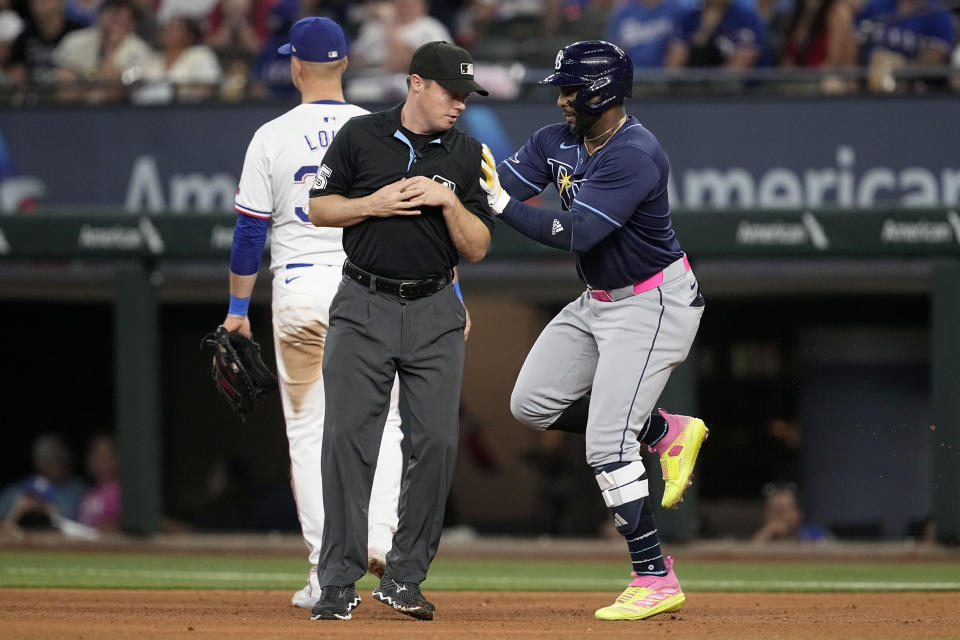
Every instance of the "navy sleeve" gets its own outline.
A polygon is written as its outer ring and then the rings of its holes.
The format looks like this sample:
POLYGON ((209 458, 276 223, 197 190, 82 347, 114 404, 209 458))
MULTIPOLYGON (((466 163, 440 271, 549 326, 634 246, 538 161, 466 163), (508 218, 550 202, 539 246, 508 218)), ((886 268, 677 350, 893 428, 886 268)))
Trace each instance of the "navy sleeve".
POLYGON ((573 251, 572 245, 573 215, 570 211, 541 209, 526 204, 516 199, 511 199, 500 216, 503 221, 522 234, 535 241, 548 246, 566 251, 573 251))
POLYGON ((607 222, 587 213, 573 209, 569 211, 537 208, 512 199, 504 209, 501 219, 520 233, 544 245, 579 254, 587 251, 595 246, 616 228, 607 222))
POLYGON ((500 218, 509 225, 524 235, 544 245, 576 253, 589 251, 616 229, 620 229, 634 213, 639 205, 657 190, 666 189, 666 178, 651 157, 641 150, 628 146, 605 155, 603 162, 581 187, 569 211, 540 209, 526 205, 514 199, 509 202, 500 218))
POLYGON ((263 254, 269 222, 268 218, 257 218, 242 214, 238 214, 234 230, 230 261, 230 271, 239 275, 251 275, 258 272, 263 254))
POLYGON ((541 193, 546 186, 551 183, 551 176, 543 147, 544 129, 540 129, 526 142, 522 148, 498 165, 498 175, 502 186, 510 196, 518 200, 523 201, 541 193))

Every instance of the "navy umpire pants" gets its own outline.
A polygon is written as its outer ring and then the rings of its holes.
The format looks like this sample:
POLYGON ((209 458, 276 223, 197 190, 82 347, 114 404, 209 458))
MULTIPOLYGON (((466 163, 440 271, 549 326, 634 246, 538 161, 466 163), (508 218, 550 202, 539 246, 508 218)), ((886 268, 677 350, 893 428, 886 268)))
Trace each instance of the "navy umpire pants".
POLYGON ((405 299, 371 290, 345 276, 332 302, 323 369, 326 406, 321 462, 325 519, 318 573, 320 586, 351 586, 367 572, 368 508, 375 468, 395 373, 399 375, 401 396, 409 409, 402 426, 411 451, 401 488, 398 529, 387 557, 387 573, 396 581, 421 583, 437 550, 442 529, 445 504, 454 473, 458 440, 458 419, 464 359, 465 311, 451 284, 430 297, 405 299))

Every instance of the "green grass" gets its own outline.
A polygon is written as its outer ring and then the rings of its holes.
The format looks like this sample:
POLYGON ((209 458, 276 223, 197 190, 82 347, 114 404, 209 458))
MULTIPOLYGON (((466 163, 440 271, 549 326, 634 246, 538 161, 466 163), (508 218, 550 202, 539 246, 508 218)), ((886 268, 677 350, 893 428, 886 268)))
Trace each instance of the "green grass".
MULTIPOLYGON (((301 558, 182 554, 176 555, 15 551, 0 551, 0 588, 26 587, 33 588, 228 589, 295 590, 303 585, 308 566, 301 558)), ((676 568, 685 591, 772 592, 879 591, 960 591, 960 563, 858 562, 766 562, 754 564, 726 561, 680 560, 676 568)), ((616 591, 623 588, 627 576, 624 562, 497 559, 439 558, 433 565, 425 588, 436 590, 483 590, 616 591)), ((371 589, 376 583, 368 575, 357 584, 360 589, 371 589)))

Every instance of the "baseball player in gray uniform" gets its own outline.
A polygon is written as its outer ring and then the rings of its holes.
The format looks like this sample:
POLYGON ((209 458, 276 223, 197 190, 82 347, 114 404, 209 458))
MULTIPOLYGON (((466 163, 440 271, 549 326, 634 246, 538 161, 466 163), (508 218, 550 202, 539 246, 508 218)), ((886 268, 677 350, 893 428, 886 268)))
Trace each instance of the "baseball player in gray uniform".
POLYGON ((685 360, 694 340, 705 305, 696 278, 672 228, 667 192, 669 162, 657 139, 639 122, 626 114, 622 101, 631 94, 633 67, 625 52, 603 40, 572 43, 557 54, 555 72, 542 82, 559 87, 558 105, 566 121, 537 130, 519 151, 495 168, 492 156, 484 149, 485 189, 492 208, 510 226, 540 243, 575 253, 578 273, 588 288, 548 324, 527 356, 511 397, 511 409, 517 419, 539 430, 570 422, 566 413, 587 393, 591 393, 585 432, 586 456, 617 530, 625 537, 633 566, 633 580, 614 603, 597 611, 596 618, 604 620, 641 619, 681 608, 685 598, 669 558, 662 555, 655 520, 648 502, 648 481, 640 453, 643 443, 659 454, 667 481, 663 504, 671 508, 680 501, 707 430, 702 420, 653 410, 673 368, 685 360), (552 183, 557 187, 563 210, 543 210, 522 203, 552 183))

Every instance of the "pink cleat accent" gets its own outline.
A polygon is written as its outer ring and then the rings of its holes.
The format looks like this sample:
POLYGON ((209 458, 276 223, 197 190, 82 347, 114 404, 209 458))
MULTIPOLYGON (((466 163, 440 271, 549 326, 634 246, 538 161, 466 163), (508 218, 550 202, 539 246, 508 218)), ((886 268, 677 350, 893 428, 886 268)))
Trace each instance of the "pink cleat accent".
POLYGON ((669 414, 662 409, 657 409, 667 424, 667 433, 657 444, 647 447, 653 452, 659 454, 663 479, 666 481, 661 506, 670 509, 676 508, 683 499, 683 493, 692 483, 691 477, 702 442, 708 437, 709 433, 704 422, 700 418, 669 414))
POLYGON ((673 557, 666 557, 665 564, 668 574, 661 576, 639 575, 633 572, 634 579, 612 605, 596 610, 595 617, 602 620, 631 620, 644 619, 658 614, 677 610, 684 604, 685 597, 673 569, 673 557))

